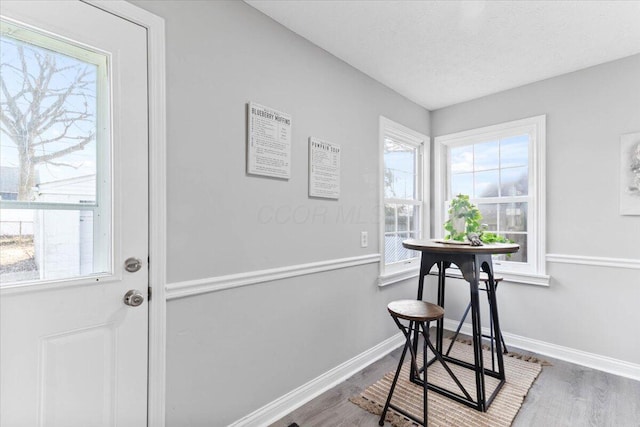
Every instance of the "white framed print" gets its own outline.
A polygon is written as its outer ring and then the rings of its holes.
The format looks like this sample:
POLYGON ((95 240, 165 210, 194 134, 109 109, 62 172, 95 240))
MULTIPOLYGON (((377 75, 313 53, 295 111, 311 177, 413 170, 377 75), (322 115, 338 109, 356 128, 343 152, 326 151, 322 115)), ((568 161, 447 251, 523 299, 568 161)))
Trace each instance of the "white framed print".
POLYGON ((640 215, 640 132, 627 134, 621 136, 620 147, 620 215, 640 215))

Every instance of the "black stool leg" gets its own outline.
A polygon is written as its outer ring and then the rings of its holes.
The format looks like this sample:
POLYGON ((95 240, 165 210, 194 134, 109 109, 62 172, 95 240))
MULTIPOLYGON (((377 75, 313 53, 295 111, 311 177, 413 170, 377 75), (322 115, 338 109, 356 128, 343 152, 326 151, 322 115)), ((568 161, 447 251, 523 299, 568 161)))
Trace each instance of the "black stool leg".
POLYGON ((427 353, 428 349, 429 329, 429 321, 421 324, 423 331, 424 338, 423 349, 423 365, 424 367, 423 374, 423 425, 426 427, 428 424, 428 396, 427 391, 428 387, 427 368, 427 353))
MULTIPOLYGON (((503 354, 507 354, 508 352, 505 341, 501 330, 500 333, 499 339, 501 340, 502 346, 503 354)), ((497 289, 498 283, 494 283, 494 292, 498 290, 497 289)), ((487 289, 489 289, 489 285, 487 282, 487 289)), ((492 323, 492 327, 493 329, 493 325, 492 323)))
POLYGON ((500 335, 500 339, 502 343, 503 353, 506 354, 508 353, 508 349, 507 348, 501 331, 500 335))
POLYGON ((470 395, 449 367, 445 361, 442 355, 436 349, 428 338, 428 335, 425 334, 424 337, 426 343, 431 350, 434 354, 436 358, 442 365, 445 370, 463 393, 467 399, 472 400, 470 395))
POLYGON ((423 425, 426 426, 428 421, 428 380, 426 367, 428 362, 428 350, 431 346, 432 351, 436 352, 429 340, 429 322, 410 322, 407 328, 399 322, 397 318, 392 316, 394 320, 405 336, 405 343, 402 354, 391 385, 387 399, 378 424, 383 427, 387 411, 391 407, 397 411, 419 423, 419 421, 409 414, 392 405, 391 401, 402 367, 407 351, 409 351, 411 356, 411 365, 410 370, 415 376, 419 376, 419 372, 417 368, 417 355, 415 351, 414 345, 417 345, 417 339, 411 340, 412 333, 417 332, 419 337, 421 333, 424 339, 423 346, 423 365, 425 368, 423 371, 423 425))
MULTIPOLYGON (((389 391, 388 397, 379 421, 379 426, 383 426, 386 414, 389 408, 391 399, 403 364, 407 351, 411 345, 411 338, 410 340, 411 333, 410 329, 407 334, 405 334, 406 341, 399 362, 392 384, 389 391)), ((397 319, 394 316, 394 320, 398 323, 397 319)))
MULTIPOLYGON (((490 333, 492 352, 492 369, 496 369, 493 366, 493 350, 494 340, 497 340, 499 338, 502 344, 502 350, 503 354, 507 354, 508 350, 505 343, 504 338, 500 330, 500 337, 495 337, 494 334, 493 318, 491 314, 491 297, 490 293, 489 282, 485 282, 487 298, 489 306, 490 312, 489 318, 490 324, 490 333)), ((497 289, 498 283, 494 283, 494 293, 497 289)))
POLYGON ((485 281, 487 299, 489 307, 490 312, 489 317, 490 330, 490 334, 489 338, 490 338, 491 362, 491 366, 493 371, 495 371, 495 366, 494 343, 494 338, 495 340, 494 334, 493 317, 491 314, 491 301, 489 287, 489 283, 485 281))

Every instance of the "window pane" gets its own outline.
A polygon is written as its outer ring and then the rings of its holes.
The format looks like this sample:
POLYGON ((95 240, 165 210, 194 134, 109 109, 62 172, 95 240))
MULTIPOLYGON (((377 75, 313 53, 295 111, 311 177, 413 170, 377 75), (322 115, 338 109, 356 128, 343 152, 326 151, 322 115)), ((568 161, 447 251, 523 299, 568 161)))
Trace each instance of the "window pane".
POLYGON ((509 257, 505 257, 505 261, 518 262, 527 262, 527 254, 528 250, 527 245, 528 238, 527 234, 516 234, 506 233, 504 236, 508 239, 520 245, 519 251, 513 254, 509 257))
POLYGON ((478 208, 482 215, 482 224, 486 224, 488 226, 487 231, 497 231, 498 221, 498 204, 477 204, 478 208))
POLYGON ((520 196, 528 194, 529 177, 528 176, 528 167, 517 167, 515 168, 501 169, 501 196, 520 196))
POLYGON ((392 204, 385 204, 385 232, 392 232, 396 231, 396 205, 392 204))
POLYGON ((400 205, 386 204, 385 209, 385 263, 392 263, 413 258, 417 256, 415 252, 407 249, 402 246, 402 241, 411 238, 419 238, 420 234, 420 223, 419 219, 420 207, 412 205, 400 205), (397 229, 395 228, 397 223, 397 229))
POLYGON ((385 172, 384 180, 385 184, 385 198, 416 199, 416 169, 417 149, 411 146, 398 143, 390 139, 385 139, 385 150, 384 154, 385 172))
MULTIPOLYGON (((408 259, 417 258, 421 256, 420 252, 414 250, 404 249, 406 250, 406 254, 404 259, 408 259)), ((410 232, 408 238, 413 239, 420 239, 421 237, 420 232, 410 232)))
POLYGON ((398 211, 397 209, 398 216, 397 220, 398 224, 398 231, 409 231, 409 222, 408 218, 409 214, 406 210, 406 206, 402 205, 398 207, 398 211))
POLYGON ((109 89, 106 55, 3 21, 0 39, 0 68, 2 115, 2 139, 0 145, 0 234, 2 241, 0 267, 0 285, 12 282, 65 279, 111 272, 111 249, 110 154, 109 89))
POLYGON ((414 205, 392 204, 385 204, 385 232, 396 232, 415 231, 419 232, 420 221, 419 218, 420 207, 414 205))
POLYGON ((415 256, 411 254, 415 251, 410 251, 402 246, 402 241, 403 241, 411 237, 411 233, 407 232, 402 232, 398 233, 385 233, 385 262, 388 264, 398 262, 409 259, 415 256))
POLYGON ((92 210, 39 210, 17 209, 0 209, 0 283, 37 280, 64 279, 87 275, 107 272, 108 268, 103 261, 104 257, 96 257, 94 251, 94 216, 92 210))
POLYGON ((0 75, 3 87, 1 98, 3 109, 2 143, 0 147, 0 164, 3 181, 2 187, 3 200, 67 203, 96 203, 96 144, 97 88, 98 66, 9 36, 3 32, 0 41, 2 60, 0 75))
POLYGON ((402 242, 410 238, 417 238, 417 233, 400 232, 402 233, 385 233, 385 261, 387 264, 400 262, 412 259, 418 257, 419 255, 416 251, 410 250, 402 246, 402 242))
POLYGON ((501 232, 516 231, 527 231, 527 205, 526 201, 521 203, 509 203, 500 205, 500 221, 499 228, 501 232))
POLYGON ((459 194, 469 195, 473 194, 473 173, 464 173, 462 174, 453 174, 451 177, 451 192, 450 197, 454 197, 459 194))
POLYGON ((493 169, 497 169, 499 166, 499 141, 492 141, 490 142, 482 143, 474 145, 474 170, 476 171, 493 169))
POLYGON ((451 170, 454 173, 469 172, 473 172, 473 146, 469 145, 467 146, 455 147, 451 147, 449 152, 450 156, 450 160, 451 170))
POLYGON ((481 197, 494 197, 498 196, 498 190, 499 170, 491 170, 493 171, 478 172, 474 174, 475 181, 474 184, 474 194, 476 198, 481 197))
POLYGON ((503 139, 500 142, 500 151, 501 167, 504 168, 509 167, 524 166, 528 166, 528 153, 529 139, 528 135, 521 135, 503 139))
MULTIPOLYGON (((409 231, 411 231, 415 233, 419 233, 420 229, 420 207, 418 206, 409 206, 411 214, 409 216, 409 231)), ((419 238, 417 237, 411 237, 414 238, 419 238)))

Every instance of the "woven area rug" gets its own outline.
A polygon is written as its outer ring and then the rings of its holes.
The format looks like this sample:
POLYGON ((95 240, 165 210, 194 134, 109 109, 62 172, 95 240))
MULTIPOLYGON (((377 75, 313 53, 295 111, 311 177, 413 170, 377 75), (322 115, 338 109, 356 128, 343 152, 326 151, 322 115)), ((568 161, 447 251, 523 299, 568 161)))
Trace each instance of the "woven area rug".
MULTIPOLYGON (((504 359, 506 382, 485 413, 480 412, 441 395, 433 391, 428 391, 428 426, 462 427, 466 426, 481 427, 510 426, 520 408, 529 389, 541 371, 543 363, 537 359, 524 357, 510 352, 504 359)), ((423 419, 423 389, 409 381, 409 354, 408 352, 391 402, 419 419, 423 419)), ((395 371, 386 374, 383 378, 367 388, 362 394, 352 397, 350 401, 376 415, 381 415, 395 371)), ((435 361, 429 368, 428 373, 429 382, 460 394, 460 391, 439 362, 435 361)), ((473 371, 450 363, 448 365, 475 400, 475 377, 473 371)), ((450 356, 473 363, 473 348, 468 342, 456 342, 452 348, 450 356)), ((385 420, 395 427, 406 427, 416 425, 413 421, 389 409, 385 420)), ((499 380, 486 376, 486 392, 489 397, 497 386, 499 380)), ((483 353, 485 367, 491 367, 491 352, 484 348, 483 353)), ((443 349, 448 349, 449 341, 444 339, 443 349)), ((418 354, 418 360, 422 361, 422 355, 418 354)))

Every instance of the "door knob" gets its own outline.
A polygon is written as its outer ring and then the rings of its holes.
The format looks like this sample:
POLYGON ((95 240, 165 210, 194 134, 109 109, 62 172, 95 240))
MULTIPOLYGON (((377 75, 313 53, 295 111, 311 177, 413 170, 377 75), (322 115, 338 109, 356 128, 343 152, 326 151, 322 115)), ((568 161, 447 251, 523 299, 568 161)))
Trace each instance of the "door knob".
POLYGON ((142 266, 142 261, 134 257, 131 257, 126 260, 125 261, 125 270, 132 273, 140 270, 142 266))
POLYGON ((136 307, 142 304, 144 300, 144 296, 143 295, 140 291, 133 289, 127 292, 124 297, 124 303, 129 306, 136 307))

